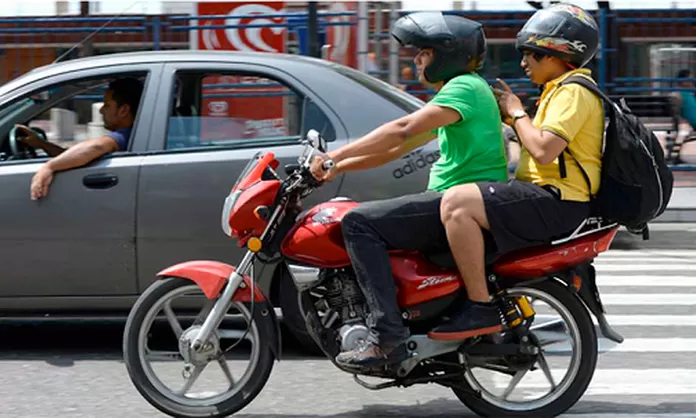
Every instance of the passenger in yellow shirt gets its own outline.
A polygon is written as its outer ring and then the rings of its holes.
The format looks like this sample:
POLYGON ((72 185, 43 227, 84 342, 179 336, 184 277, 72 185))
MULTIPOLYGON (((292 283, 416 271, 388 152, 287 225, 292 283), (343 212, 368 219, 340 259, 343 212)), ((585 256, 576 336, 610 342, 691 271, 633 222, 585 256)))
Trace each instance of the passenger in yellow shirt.
POLYGON ((485 278, 483 229, 490 231, 496 246, 496 255, 532 246, 546 244, 555 238, 572 232, 590 213, 590 190, 577 161, 581 164, 590 181, 593 195, 599 189, 604 124, 604 114, 601 101, 592 92, 577 84, 558 85, 570 75, 590 76, 590 71, 583 68, 595 54, 598 46, 598 28, 593 18, 581 8, 566 4, 559 4, 535 13, 517 35, 517 47, 523 54, 521 65, 532 82, 544 87, 534 121, 526 114, 519 98, 501 81, 502 89, 495 89, 503 121, 514 129, 522 147, 515 179, 508 182, 481 182, 456 186, 446 191, 441 203, 441 216, 452 252, 465 283, 470 301, 449 321, 434 329, 428 336, 434 339, 457 339, 498 332, 502 330, 498 308, 491 303, 485 278), (565 161, 565 171, 559 163, 559 157, 565 161))

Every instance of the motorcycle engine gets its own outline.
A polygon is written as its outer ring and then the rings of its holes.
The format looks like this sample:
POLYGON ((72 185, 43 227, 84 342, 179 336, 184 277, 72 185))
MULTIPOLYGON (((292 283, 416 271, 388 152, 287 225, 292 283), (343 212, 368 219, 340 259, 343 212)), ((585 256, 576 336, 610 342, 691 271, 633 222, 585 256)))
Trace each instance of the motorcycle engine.
POLYGON ((340 335, 342 350, 351 350, 357 347, 359 341, 367 338, 369 331, 366 325, 366 319, 368 311, 363 294, 352 272, 337 272, 326 278, 326 300, 327 304, 331 310, 339 315, 340 321, 339 335, 340 335))

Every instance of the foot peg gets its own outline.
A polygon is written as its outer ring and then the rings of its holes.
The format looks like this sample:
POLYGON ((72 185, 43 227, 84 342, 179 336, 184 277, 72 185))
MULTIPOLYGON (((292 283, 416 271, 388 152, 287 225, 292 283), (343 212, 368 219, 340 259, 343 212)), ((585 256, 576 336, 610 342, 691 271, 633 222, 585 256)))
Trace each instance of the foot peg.
POLYGON ((354 379, 358 384, 367 389, 375 391, 389 388, 397 386, 399 383, 396 381, 392 381, 379 384, 370 384, 360 379, 358 375, 354 375, 354 379))

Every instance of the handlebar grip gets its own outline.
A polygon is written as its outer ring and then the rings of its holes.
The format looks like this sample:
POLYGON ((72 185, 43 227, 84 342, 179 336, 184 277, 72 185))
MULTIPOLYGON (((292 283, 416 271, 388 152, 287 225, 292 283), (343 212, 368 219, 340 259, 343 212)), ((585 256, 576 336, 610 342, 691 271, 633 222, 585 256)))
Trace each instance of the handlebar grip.
POLYGON ((333 160, 327 160, 322 163, 322 167, 323 169, 328 171, 329 170, 335 166, 335 164, 333 160))

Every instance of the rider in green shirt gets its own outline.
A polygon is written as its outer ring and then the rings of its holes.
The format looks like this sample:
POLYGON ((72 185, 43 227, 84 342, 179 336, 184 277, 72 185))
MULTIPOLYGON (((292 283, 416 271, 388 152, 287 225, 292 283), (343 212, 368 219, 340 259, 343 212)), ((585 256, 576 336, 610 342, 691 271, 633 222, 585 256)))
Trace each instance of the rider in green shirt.
POLYGON ((342 232, 356 277, 370 311, 367 322, 371 334, 357 349, 340 353, 335 360, 341 365, 376 366, 402 362, 407 356, 405 342, 410 335, 408 327, 404 326, 396 295, 396 289, 390 266, 388 250, 434 251, 447 249, 447 236, 440 217, 440 203, 444 190, 458 184, 477 181, 504 181, 508 177, 501 118, 495 97, 486 82, 475 73, 483 66, 486 52, 486 40, 481 24, 459 16, 444 15, 440 12, 418 12, 400 18, 393 26, 392 35, 403 45, 413 45, 420 50, 414 60, 418 70, 420 83, 431 85, 438 93, 427 105, 413 113, 379 127, 360 139, 327 154, 316 157, 312 164, 312 173, 318 180, 330 180, 339 172, 372 168, 396 159, 438 137, 440 144, 441 156, 432 169, 428 189, 422 193, 391 199, 365 203, 345 215, 342 220, 342 232), (333 160, 335 166, 327 172, 321 167, 325 160, 333 160))
POLYGON ((498 106, 495 98, 487 82, 480 75, 472 73, 458 76, 448 81, 428 104, 454 109, 462 119, 452 124, 439 127, 437 133, 440 143, 440 159, 432 165, 428 190, 443 191, 457 184, 491 180, 504 181, 508 180, 508 169, 498 106))

